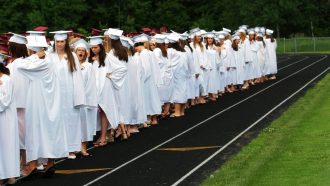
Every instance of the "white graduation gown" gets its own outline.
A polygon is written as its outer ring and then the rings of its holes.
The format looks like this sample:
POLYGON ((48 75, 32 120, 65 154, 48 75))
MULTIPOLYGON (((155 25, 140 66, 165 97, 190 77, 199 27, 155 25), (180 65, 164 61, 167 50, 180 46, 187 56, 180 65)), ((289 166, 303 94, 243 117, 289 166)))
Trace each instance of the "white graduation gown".
POLYGON ((8 178, 17 177, 20 175, 20 165, 19 144, 19 139, 17 119, 17 114, 16 110, 14 93, 13 84, 9 76, 3 74, 0 78, 1 83, 0 86, 0 180, 8 178))
POLYGON ((261 70, 258 60, 258 56, 257 54, 259 49, 259 45, 255 42, 257 41, 251 41, 250 44, 251 42, 250 46, 252 57, 253 74, 253 78, 258 78, 262 76, 261 70))
POLYGON ((246 39, 245 42, 241 43, 241 40, 239 44, 238 43, 237 59, 236 57, 237 67, 237 82, 238 80, 239 84, 243 84, 247 77, 246 72, 249 70, 246 70, 250 68, 244 66, 251 62, 247 62, 245 58, 246 56, 246 39))
POLYGON ((227 72, 225 64, 225 60, 223 59, 225 59, 227 55, 225 47, 220 51, 219 63, 216 65, 218 65, 219 79, 219 90, 220 92, 224 92, 226 85, 227 87, 226 80, 227 72))
POLYGON ((272 74, 276 74, 277 72, 277 61, 276 52, 277 44, 276 40, 273 42, 272 43, 270 38, 268 39, 264 39, 266 46, 265 50, 266 50, 265 68, 265 74, 267 75, 272 74))
POLYGON ((66 57, 63 57, 60 61, 58 54, 53 52, 48 55, 50 60, 54 62, 56 67, 55 73, 60 85, 61 97, 61 110, 63 115, 67 133, 68 144, 68 148, 70 152, 80 151, 81 147, 81 128, 80 107, 86 104, 85 97, 84 84, 81 72, 81 68, 77 57, 75 53, 72 53, 75 62, 76 70, 71 73, 69 67, 66 57))
POLYGON ((208 72, 209 68, 208 66, 207 57, 205 51, 205 47, 204 45, 203 52, 197 43, 195 49, 193 43, 190 43, 191 48, 192 46, 193 52, 193 59, 195 63, 199 68, 199 75, 196 88, 198 88, 199 92, 199 95, 206 96, 207 94, 208 72), (203 66, 204 68, 204 69, 200 67, 203 66))
POLYGON ((119 123, 122 124, 127 124, 126 121, 129 121, 130 105, 130 97, 127 97, 127 93, 128 93, 130 88, 128 82, 126 78, 127 72, 127 63, 128 62, 119 60, 118 57, 115 56, 111 53, 109 53, 107 58, 110 62, 109 71, 108 73, 111 73, 111 80, 114 90, 114 95, 116 99, 117 103, 117 107, 119 118, 119 123))
POLYGON ((186 52, 181 52, 171 48, 168 48, 168 57, 171 64, 171 69, 172 67, 174 75, 173 78, 173 89, 171 97, 171 102, 174 103, 180 103, 182 104, 187 102, 187 82, 189 77, 188 60, 186 52))
POLYGON ((85 62, 81 64, 81 70, 84 82, 84 88, 86 96, 86 102, 85 107, 80 108, 81 118, 82 140, 83 142, 88 141, 92 141, 93 137, 96 133, 97 119, 98 108, 97 107, 97 98, 96 79, 95 72, 91 63, 90 63, 86 61, 85 62))
POLYGON ((25 125, 25 117, 26 97, 27 97, 26 92, 29 86, 29 80, 20 73, 17 69, 17 64, 18 64, 25 59, 22 58, 18 58, 13 61, 6 66, 8 67, 10 71, 10 75, 13 83, 15 103, 17 108, 18 122, 19 135, 20 143, 20 149, 25 149, 25 132, 26 134, 25 125))
POLYGON ((63 114, 61 110, 61 91, 56 72, 56 66, 55 62, 46 57, 46 59, 38 59, 37 55, 32 55, 23 62, 18 68, 20 72, 30 80, 30 85, 27 94, 26 119, 26 150, 27 162, 28 162, 42 158, 60 158, 68 156, 68 146, 65 123, 63 119, 63 114))
POLYGON ((138 56, 138 59, 141 64, 143 73, 142 77, 144 82, 143 87, 144 95, 144 99, 145 113, 148 115, 155 115, 160 114, 162 110, 161 105, 161 103, 159 95, 157 88, 157 76, 161 73, 157 73, 157 63, 152 61, 152 57, 147 49, 143 49, 138 56))
POLYGON ((170 97, 172 93, 173 89, 173 71, 171 67, 171 63, 168 58, 164 57, 163 56, 161 51, 159 48, 155 48, 153 51, 153 59, 154 59, 156 63, 158 63, 160 70, 160 74, 158 74, 156 75, 161 77, 163 83, 159 84, 157 88, 158 88, 159 96, 162 103, 166 103, 170 102, 170 97))
POLYGON ((251 47, 250 42, 247 37, 245 40, 239 43, 239 57, 242 63, 243 63, 244 73, 244 80, 248 80, 253 79, 254 74, 253 70, 253 63, 251 47))
POLYGON ((125 123, 130 124, 139 124, 143 123, 147 121, 147 114, 145 113, 144 104, 144 96, 143 87, 144 81, 142 78, 143 73, 142 68, 142 66, 138 59, 138 53, 134 53, 136 54, 133 56, 129 56, 129 58, 127 66, 128 70, 127 75, 127 80, 130 88, 127 96, 130 100, 130 105, 129 103, 130 108, 129 119, 128 121, 125 121, 125 123))
POLYGON ((263 42, 261 41, 256 41, 257 45, 259 46, 258 49, 257 54, 258 60, 258 64, 261 70, 262 76, 266 75, 265 74, 265 47, 263 42))
MULTIPOLYGON (((111 80, 106 77, 106 76, 109 71, 110 66, 109 55, 111 52, 106 56, 105 62, 105 66, 103 66, 99 67, 99 63, 98 61, 94 61, 93 63, 93 67, 95 72, 96 78, 96 84, 98 101, 98 105, 104 112, 110 124, 109 129, 111 128, 116 129, 119 123, 120 123, 119 118, 119 116, 117 104, 114 93, 114 88, 112 83, 111 80)), ((100 126, 99 124, 98 127, 100 126)))
POLYGON ((196 92, 196 90, 195 85, 196 87, 197 81, 196 74, 198 74, 199 68, 199 66, 197 66, 193 59, 193 53, 188 46, 185 46, 184 50, 185 49, 188 60, 188 65, 189 77, 187 83, 188 84, 187 91, 187 98, 190 99, 194 99, 199 96, 199 93, 198 88, 196 92))
POLYGON ((238 70, 243 70, 243 67, 238 65, 238 52, 233 50, 232 46, 232 42, 228 39, 229 40, 225 40, 224 45, 225 51, 222 56, 223 58, 223 64, 226 69, 226 85, 230 85, 243 84, 243 82, 239 81, 238 76, 238 70))
POLYGON ((219 86, 219 72, 217 66, 220 60, 220 56, 218 51, 217 51, 215 46, 209 46, 206 50, 207 57, 209 64, 210 71, 209 72, 208 91, 208 93, 217 94, 218 90, 220 89, 219 86))

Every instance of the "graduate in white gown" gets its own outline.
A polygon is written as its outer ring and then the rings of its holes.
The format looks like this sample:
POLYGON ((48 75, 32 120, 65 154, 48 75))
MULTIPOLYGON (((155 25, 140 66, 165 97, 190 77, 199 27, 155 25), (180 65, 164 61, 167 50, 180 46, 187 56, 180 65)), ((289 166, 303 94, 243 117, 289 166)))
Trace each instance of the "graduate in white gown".
POLYGON ((277 61, 276 52, 277 44, 276 40, 273 36, 273 30, 267 29, 266 30, 266 37, 264 41, 265 41, 266 50, 265 69, 265 74, 270 76, 269 80, 270 79, 276 79, 277 69, 277 61))
POLYGON ((190 105, 193 106, 196 104, 196 100, 198 96, 199 98, 199 91, 196 91, 195 87, 197 83, 197 81, 199 74, 199 66, 197 66, 193 59, 193 50, 190 45, 188 41, 188 37, 189 35, 185 33, 184 33, 180 35, 179 45, 185 50, 188 60, 188 66, 189 76, 187 82, 187 98, 189 101, 188 107, 190 103, 190 105))
POLYGON ((217 94, 219 89, 219 74, 217 69, 217 65, 218 65, 220 60, 220 56, 217 48, 215 45, 214 34, 212 33, 207 33, 206 36, 206 44, 205 46, 206 50, 206 54, 209 66, 209 72, 208 91, 209 99, 213 101, 216 101, 217 94))
POLYGON ((219 41, 219 50, 220 54, 218 66, 219 72, 219 92, 220 94, 218 95, 222 95, 224 93, 225 89, 226 85, 227 87, 226 80, 226 75, 227 77, 225 62, 224 64, 224 60, 227 54, 226 53, 224 42, 225 40, 225 36, 223 34, 219 34, 221 35, 218 35, 219 41))
POLYGON ((24 173, 26 175, 30 176, 36 173, 39 159, 42 158, 48 159, 47 167, 44 172, 45 176, 51 176, 55 171, 53 166, 55 158, 60 158, 68 156, 68 144, 65 123, 63 119, 63 114, 61 110, 61 97, 60 86, 56 71, 56 65, 54 61, 50 60, 49 56, 45 56, 43 49, 47 44, 44 36, 37 36, 30 40, 35 42, 29 42, 28 45, 32 46, 35 54, 32 55, 19 63, 18 70, 26 77, 30 80, 30 85, 27 91, 26 116, 26 148, 28 165, 24 173))
POLYGON ((244 82, 242 89, 244 90, 249 88, 249 80, 253 79, 253 72, 252 59, 250 43, 248 38, 246 35, 246 29, 241 28, 237 31, 239 32, 240 42, 238 46, 238 62, 243 66, 243 70, 242 79, 244 82))
POLYGON ((259 50, 259 46, 256 42, 255 35, 256 35, 254 31, 255 30, 251 30, 247 33, 249 34, 249 38, 251 49, 252 58, 253 74, 254 74, 253 77, 254 81, 251 80, 250 84, 254 85, 254 83, 259 83, 260 81, 261 75, 262 77, 260 66, 258 60, 258 56, 257 54, 259 50))
POLYGON ((97 98, 96 79, 95 72, 91 63, 89 63, 87 59, 88 55, 89 48, 87 42, 82 39, 75 43, 75 52, 79 60, 81 66, 81 70, 83 78, 86 97, 86 102, 85 107, 80 109, 81 115, 82 142, 81 151, 82 156, 86 157, 90 155, 87 151, 87 142, 93 140, 94 135, 96 135, 97 115, 97 98))
POLYGON ((26 45, 27 41, 25 37, 17 34, 13 34, 9 41, 9 53, 13 60, 7 66, 10 70, 12 82, 13 82, 14 92, 15 103, 17 108, 17 114, 20 144, 20 153, 21 165, 21 169, 25 169, 24 168, 26 164, 25 139, 26 131, 25 123, 25 119, 26 97, 26 91, 29 85, 29 80, 25 77, 17 70, 17 66, 24 58, 28 57, 28 53, 26 45))
POLYGON ((150 52, 145 48, 144 43, 148 41, 148 37, 144 34, 140 34, 142 35, 135 36, 133 39, 135 49, 137 53, 136 52, 137 57, 136 58, 141 65, 142 67, 143 72, 142 77, 144 84, 143 82, 144 100, 144 109, 150 120, 150 124, 158 124, 157 117, 162 112, 161 103, 159 95, 157 88, 157 79, 159 79, 160 69, 159 71, 159 66, 157 67, 158 64, 154 61, 152 56, 150 52))
POLYGON ((159 66, 160 70, 160 74, 159 75, 162 80, 163 83, 162 83, 157 87, 158 89, 160 99, 163 105, 162 119, 163 118, 168 117, 170 114, 170 102, 171 96, 173 89, 173 71, 171 67, 171 61, 169 61, 168 57, 168 53, 164 46, 166 36, 164 35, 158 34, 153 37, 155 37, 156 47, 153 51, 153 57, 155 61, 159 66))
POLYGON ((208 82, 208 66, 207 59, 205 51, 205 47, 202 41, 200 29, 199 28, 195 28, 190 31, 193 38, 193 40, 190 44, 190 45, 193 50, 193 59, 196 65, 199 66, 198 80, 196 83, 196 92, 197 90, 199 95, 198 99, 198 103, 202 104, 206 103, 204 96, 208 95, 207 94, 207 87, 206 83, 208 82))
POLYGON ((127 74, 125 80, 125 84, 123 84, 124 88, 121 91, 123 95, 119 97, 124 100, 120 101, 125 103, 124 122, 126 126, 127 137, 129 137, 131 133, 139 132, 137 125, 141 124, 147 121, 147 116, 144 110, 142 83, 141 79, 142 69, 141 67, 133 55, 134 52, 133 49, 134 44, 131 39, 123 36, 121 36, 120 40, 123 46, 126 50, 128 55, 127 70, 127 74))
POLYGON ((3 180, 9 178, 8 183, 16 183, 15 177, 18 177, 20 174, 19 146, 19 136, 17 120, 17 113, 15 104, 15 100, 13 90, 13 84, 11 79, 9 75, 10 73, 8 68, 6 68, 2 62, 3 56, 4 55, 0 54, 0 148, 1 146, 0 155, 0 185, 2 185, 3 180))
MULTIPOLYGON (((107 78, 110 79, 114 91, 114 95, 116 102, 117 107, 116 108, 118 113, 119 119, 119 125, 116 136, 117 138, 120 134, 122 140, 126 140, 128 138, 125 127, 125 121, 129 120, 129 106, 130 102, 126 95, 130 88, 127 80, 126 80, 128 56, 127 51, 121 44, 120 38, 116 38, 112 37, 111 40, 111 45, 112 49, 108 54, 105 62, 109 64, 109 68, 107 74, 107 78)), ((109 32, 110 36, 114 32, 118 32, 114 30, 109 32)))
POLYGON ((173 33, 168 36, 169 42, 170 40, 168 51, 167 49, 168 54, 168 58, 170 62, 172 70, 173 70, 173 90, 171 96, 171 103, 174 103, 174 113, 170 116, 173 117, 177 117, 184 116, 185 107, 185 103, 186 103, 188 99, 187 94, 188 84, 187 84, 189 76, 188 61, 187 53, 186 53, 184 49, 180 47, 179 43, 178 43, 181 36, 177 33, 173 33))
POLYGON ((261 33, 257 33, 256 38, 256 42, 259 47, 257 48, 259 49, 257 53, 258 59, 258 63, 260 67, 262 76, 263 77, 259 80, 262 82, 264 81, 265 73, 265 43, 263 39, 263 35, 261 33))
POLYGON ((114 142, 114 131, 118 126, 119 122, 119 118, 116 101, 115 99, 113 86, 110 80, 106 77, 109 70, 110 66, 109 60, 105 60, 108 56, 105 50, 111 50, 110 45, 110 37, 114 37, 118 38, 122 33, 118 33, 119 36, 109 35, 108 30, 105 32, 104 45, 101 42, 100 44, 90 45, 90 51, 89 62, 93 64, 94 69, 96 77, 97 101, 99 109, 99 124, 96 128, 101 130, 100 136, 96 142, 94 142, 94 147, 101 147, 107 145, 107 142, 114 142), (107 138, 107 132, 110 128, 108 136, 108 141, 107 138))
POLYGON ((71 52, 68 40, 67 38, 70 31, 56 31, 54 32, 50 32, 55 34, 54 37, 55 43, 53 51, 47 56, 49 60, 53 62, 56 67, 56 71, 55 69, 57 80, 59 81, 61 94, 61 110, 65 124, 68 143, 68 148, 70 153, 68 157, 70 159, 76 159, 75 152, 81 151, 81 128, 80 107, 84 106, 86 102, 85 95, 83 77, 82 79, 81 69, 78 58, 75 53, 71 52))

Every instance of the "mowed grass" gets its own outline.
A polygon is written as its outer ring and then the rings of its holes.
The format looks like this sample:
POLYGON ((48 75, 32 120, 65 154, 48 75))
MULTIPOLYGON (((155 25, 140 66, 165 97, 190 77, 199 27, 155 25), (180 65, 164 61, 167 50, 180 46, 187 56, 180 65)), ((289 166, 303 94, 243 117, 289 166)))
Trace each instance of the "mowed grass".
POLYGON ((293 38, 289 39, 279 38, 277 40, 277 53, 291 53, 295 52, 300 53, 312 53, 320 53, 318 52, 325 53, 329 53, 330 51, 330 37, 317 37, 313 39, 314 38, 308 37, 304 37, 300 38, 293 38), (315 42, 315 49, 314 46, 314 40, 315 42))
POLYGON ((202 185, 206 186, 213 185, 237 185, 248 186, 269 185, 280 186, 311 185, 315 186, 330 185, 330 73, 327 76, 295 103, 279 118, 261 132, 258 137, 227 162, 218 170, 213 173, 202 185))

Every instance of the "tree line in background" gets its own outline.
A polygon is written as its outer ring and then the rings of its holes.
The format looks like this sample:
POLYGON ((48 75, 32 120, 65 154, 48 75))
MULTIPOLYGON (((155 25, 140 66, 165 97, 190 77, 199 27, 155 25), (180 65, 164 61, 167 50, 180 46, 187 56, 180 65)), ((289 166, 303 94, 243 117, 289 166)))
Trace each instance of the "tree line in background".
POLYGON ((142 27, 154 27, 159 28, 162 24, 167 25, 170 29, 182 32, 195 27, 199 27, 208 30, 220 30, 224 27, 234 30, 239 26, 243 24, 254 26, 265 26, 275 31, 275 36, 288 37, 295 35, 313 36, 330 36, 329 0, 259 0, 255 1, 235 0, 166 0, 162 1, 158 0, 57 0, 0 0, 2 9, 0 15, 0 32, 20 32, 28 30, 40 25, 48 26, 50 31, 64 29, 73 28, 74 30, 87 35, 92 27, 97 28, 120 28, 126 31, 140 31, 142 27))

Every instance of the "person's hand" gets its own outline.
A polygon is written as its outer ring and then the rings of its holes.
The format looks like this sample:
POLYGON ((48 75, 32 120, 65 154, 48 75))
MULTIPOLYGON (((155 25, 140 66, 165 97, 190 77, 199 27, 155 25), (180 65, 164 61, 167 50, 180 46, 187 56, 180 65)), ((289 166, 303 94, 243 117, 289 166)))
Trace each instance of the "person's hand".
POLYGON ((107 73, 106 76, 107 78, 111 79, 111 75, 113 75, 111 73, 107 73))
POLYGON ((38 59, 43 59, 45 57, 45 53, 44 50, 41 50, 36 53, 36 55, 40 58, 38 59))

